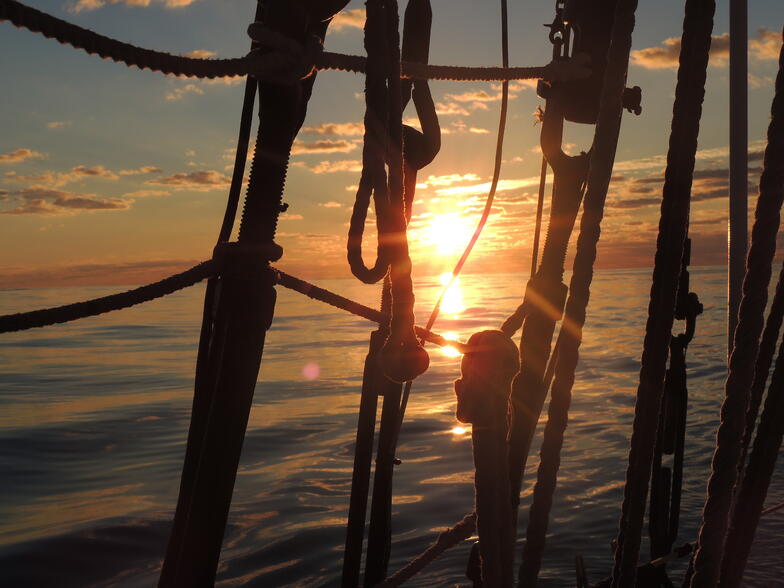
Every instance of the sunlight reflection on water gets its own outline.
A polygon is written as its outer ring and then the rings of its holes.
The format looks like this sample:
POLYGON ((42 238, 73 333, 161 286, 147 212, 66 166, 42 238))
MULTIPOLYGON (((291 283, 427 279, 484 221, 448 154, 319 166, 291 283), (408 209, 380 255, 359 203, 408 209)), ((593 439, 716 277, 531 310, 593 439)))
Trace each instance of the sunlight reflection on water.
MULTIPOLYGON (((197 287, 147 305, 70 324, 0 338, 0 480, 0 586, 70 586, 85 585, 148 586, 154 584, 176 499, 188 426, 203 287, 197 287)), ((340 571, 362 369, 372 324, 281 289, 248 427, 219 574, 219 586, 246 581, 248 586, 333 585, 340 571)), ((591 579, 597 581, 609 571, 623 484, 649 286, 650 270, 598 272, 593 289, 542 575, 542 586, 573 586, 573 555, 583 554, 591 579)), ((396 468, 392 568, 396 569, 434 540, 432 530, 452 525, 472 508, 473 478, 470 429, 455 422, 453 382, 459 375, 459 360, 428 346, 432 368, 415 382, 397 454, 403 463, 396 468)), ((694 269, 691 283, 707 307, 689 351, 690 393, 687 462, 680 540, 692 539, 698 524, 724 383, 724 275, 716 270, 694 269)), ((459 311, 444 311, 434 330, 466 340, 473 331, 497 327, 518 304, 523 278, 505 275, 462 276, 456 289, 459 311)), ((12 312, 111 293, 107 288, 0 291, 0 310, 12 312)), ((748 586, 775 581, 784 517, 763 520, 748 586)), ((468 543, 438 558, 411 586, 463 585, 468 543)), ((416 315, 424 323, 443 285, 439 275, 418 280, 416 315)), ((379 290, 342 279, 318 283, 373 306, 379 290)), ((524 528, 538 461, 539 435, 526 470, 520 519, 524 528)), ((784 500, 781 462, 771 488, 769 503, 784 500)))

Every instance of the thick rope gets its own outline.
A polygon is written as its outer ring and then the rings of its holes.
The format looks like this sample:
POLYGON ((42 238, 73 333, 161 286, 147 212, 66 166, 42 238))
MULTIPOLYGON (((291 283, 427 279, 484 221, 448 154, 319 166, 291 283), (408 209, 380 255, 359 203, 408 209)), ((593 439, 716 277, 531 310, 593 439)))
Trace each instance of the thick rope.
MULTIPOLYGON (((782 341, 758 430, 743 480, 735 502, 731 525, 726 541, 719 586, 734 587, 740 585, 747 558, 749 553, 784 433, 784 341, 782 341)), ((765 152, 758 205, 753 237, 759 236, 757 231, 763 200, 777 202, 779 207, 784 199, 784 46, 780 53, 779 68, 772 110, 772 120, 768 129, 768 143, 765 152)), ((746 301, 748 284, 753 266, 752 262, 757 242, 753 238, 748 262, 734 351, 732 358, 739 353, 739 334, 742 330, 744 305, 746 301)), ((779 306, 784 284, 779 280, 765 334, 769 334, 769 326, 781 318, 773 315, 781 312, 779 306)), ((755 384, 760 380, 764 382, 766 374, 754 374, 755 384)), ((767 290, 767 283, 758 282, 755 289, 767 290)), ((695 583, 701 571, 695 562, 695 583)), ((765 302, 761 300, 760 305, 764 311, 765 302)), ((772 245, 775 252, 775 232, 772 245)), ((767 349, 761 349, 760 354, 767 353, 767 349)), ((762 369, 759 359, 756 366, 762 369)), ((730 399, 728 394, 725 405, 730 399)))
POLYGON ((440 533, 435 542, 422 553, 384 581, 377 585, 377 588, 395 588, 402 585, 413 577, 448 549, 459 544, 473 535, 476 530, 476 514, 472 513, 467 515, 455 526, 440 533))
POLYGON ((713 587, 718 583, 723 547, 739 459, 749 397, 767 300, 782 204, 784 200, 784 50, 781 51, 772 110, 772 119, 768 129, 768 143, 765 153, 764 165, 743 286, 743 292, 725 389, 726 395, 721 411, 721 421, 717 435, 717 444, 712 463, 712 473, 708 483, 708 496, 704 508, 694 567, 693 587, 713 587))
POLYGON ((212 260, 207 260, 181 273, 170 276, 162 280, 123 292, 89 300, 57 307, 21 313, 0 316, 0 333, 7 333, 59 324, 123 309, 159 298, 193 285, 218 273, 218 264, 212 260))
POLYGON ((784 266, 783 264, 778 280, 774 296, 765 325, 761 339, 759 353, 757 358, 746 417, 746 423, 742 442, 741 455, 738 464, 738 479, 741 479, 745 466, 748 449, 755 426, 774 356, 777 342, 784 315, 784 266))
MULTIPOLYGON (((276 75, 292 65, 292 54, 284 48, 261 55, 254 53, 244 57, 227 59, 202 59, 185 57, 139 47, 107 37, 57 18, 13 0, 0 0, 0 20, 7 20, 16 26, 43 35, 91 54, 133 67, 179 76, 203 78, 276 75)), ((412 63, 401 63, 401 76, 408 78, 456 81, 504 81, 530 79, 559 80, 586 77, 586 69, 579 63, 553 63, 540 67, 475 67, 432 65, 412 63)), ((304 76, 315 70, 336 70, 366 74, 367 62, 366 57, 326 52, 312 55, 312 64, 302 63, 304 76)))
POLYGON ((556 343, 557 356, 550 408, 540 455, 541 459, 535 487, 522 563, 519 570, 518 587, 534 586, 540 568, 554 491, 557 480, 563 436, 568 420, 568 413, 585 318, 605 203, 613 167, 621 125, 622 97, 625 86, 637 5, 637 0, 619 0, 616 6, 610 43, 591 155, 572 275, 562 328, 556 343))
POLYGON ((687 235, 692 181, 697 145, 716 0, 688 0, 686 4, 677 82, 655 261, 633 427, 613 576, 613 587, 635 585, 643 521, 650 478, 662 395, 685 241, 687 235))
POLYGON ((784 341, 782 341, 758 430, 740 490, 739 490, 725 547, 719 586, 723 588, 736 588, 741 585, 744 571, 759 521, 784 434, 784 341))

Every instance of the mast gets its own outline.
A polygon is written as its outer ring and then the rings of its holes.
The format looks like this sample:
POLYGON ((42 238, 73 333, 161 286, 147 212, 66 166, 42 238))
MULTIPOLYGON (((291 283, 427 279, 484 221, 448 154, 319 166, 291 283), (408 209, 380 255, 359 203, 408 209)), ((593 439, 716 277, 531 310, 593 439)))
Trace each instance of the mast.
POLYGON ((729 175, 728 277, 728 357, 732 351, 735 328, 742 291, 748 240, 748 104, 747 88, 748 64, 747 0, 730 0, 730 86, 729 175))

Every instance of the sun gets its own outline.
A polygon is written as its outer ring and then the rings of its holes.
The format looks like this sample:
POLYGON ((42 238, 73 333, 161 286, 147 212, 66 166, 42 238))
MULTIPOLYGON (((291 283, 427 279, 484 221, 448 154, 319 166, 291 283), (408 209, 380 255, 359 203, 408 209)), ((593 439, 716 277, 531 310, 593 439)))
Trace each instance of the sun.
POLYGON ((473 227, 469 224, 468 220, 455 213, 450 213, 434 216, 425 230, 427 236, 427 240, 431 243, 437 254, 445 256, 450 256, 462 251, 468 243, 473 233, 473 227))

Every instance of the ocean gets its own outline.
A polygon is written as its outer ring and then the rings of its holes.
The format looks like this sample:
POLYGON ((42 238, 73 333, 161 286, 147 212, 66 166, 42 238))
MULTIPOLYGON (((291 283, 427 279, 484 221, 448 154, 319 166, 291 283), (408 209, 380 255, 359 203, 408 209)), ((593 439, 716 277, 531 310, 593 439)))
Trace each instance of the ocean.
MULTIPOLYGON (((0 587, 147 587, 156 583, 176 501, 187 433, 204 287, 200 285, 146 305, 72 323, 1 337, 0 347, 0 587)), ((275 320, 268 337, 241 461, 218 576, 218 586, 339 586, 362 368, 372 324, 280 288, 275 320)), ((592 583, 609 574, 621 502, 649 291, 651 269, 598 271, 593 287, 541 577, 540 586, 574 586, 574 556, 582 554, 592 583)), ((430 346, 431 370, 415 381, 397 452, 391 571, 398 569, 472 509, 473 479, 470 433, 456 428, 453 382, 459 375, 459 359, 430 346)), ((679 543, 695 539, 714 442, 726 371, 725 274, 721 268, 693 268, 691 285, 706 306, 687 356, 690 394, 679 543)), ((474 331, 497 327, 521 300, 525 280, 518 275, 465 275, 448 298, 435 330, 465 339, 474 331)), ((782 586, 784 510, 761 521, 746 578, 746 586, 782 586)), ((61 304, 111 293, 118 288, 83 287, 0 291, 0 314, 61 304)), ((471 586, 464 574, 470 541, 445 553, 407 586, 471 586)), ((344 280, 316 280, 318 284, 376 307, 379 288, 344 280)), ((438 277, 417 279, 417 317, 423 323, 441 286, 438 277)), ((519 523, 524 531, 538 460, 540 426, 525 476, 519 523)), ((784 502, 784 466, 779 461, 767 504, 784 502)), ((671 567, 677 585, 685 561, 671 567)))

